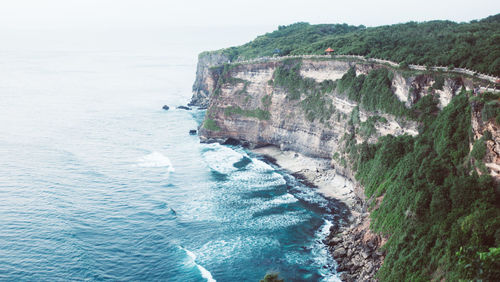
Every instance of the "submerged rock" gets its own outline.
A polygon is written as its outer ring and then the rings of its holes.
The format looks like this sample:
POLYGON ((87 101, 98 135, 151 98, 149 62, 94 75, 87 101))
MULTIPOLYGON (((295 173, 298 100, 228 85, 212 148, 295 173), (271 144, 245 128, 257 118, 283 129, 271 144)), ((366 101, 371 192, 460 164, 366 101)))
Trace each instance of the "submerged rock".
POLYGON ((178 106, 177 109, 190 110, 191 110, 191 108, 186 106, 180 105, 182 106, 178 106))
POLYGON ((196 135, 197 134, 197 130, 191 129, 189 132, 190 135, 196 135))
POLYGON ((170 107, 166 105, 165 105, 161 108, 164 110, 169 110, 170 107))

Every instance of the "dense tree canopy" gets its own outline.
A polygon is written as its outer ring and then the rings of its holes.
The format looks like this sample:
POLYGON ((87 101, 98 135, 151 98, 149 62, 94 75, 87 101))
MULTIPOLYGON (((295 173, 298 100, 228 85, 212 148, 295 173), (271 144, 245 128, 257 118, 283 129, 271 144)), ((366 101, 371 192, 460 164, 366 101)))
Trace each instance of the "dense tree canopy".
POLYGON ((352 26, 345 24, 331 24, 311 25, 307 23, 298 23, 287 26, 280 26, 278 30, 258 37, 254 40, 241 46, 228 48, 220 51, 228 55, 233 60, 237 58, 252 58, 265 56, 280 55, 323 54, 324 50, 329 47, 333 48, 337 54, 354 54, 391 60, 400 63, 405 63, 427 65, 438 65, 469 68, 482 73, 489 73, 500 77, 500 13, 484 19, 467 23, 457 23, 449 21, 432 21, 420 23, 415 22, 368 28, 361 26, 352 26))
POLYGON ((471 160, 484 157, 484 140, 478 139, 478 152, 469 152, 469 144, 471 127, 469 98, 465 92, 458 96, 434 118, 425 119, 423 128, 417 137, 403 136, 398 137, 388 136, 380 138, 378 143, 374 144, 347 142, 350 159, 357 171, 356 177, 364 185, 367 196, 375 198, 383 196, 379 208, 372 212, 372 228, 388 236, 389 240, 385 246, 387 253, 383 266, 377 274, 384 281, 425 281, 444 278, 449 281, 468 280, 498 281, 500 277, 500 210, 498 197, 495 193, 495 183, 489 175, 480 176, 476 173, 471 160))

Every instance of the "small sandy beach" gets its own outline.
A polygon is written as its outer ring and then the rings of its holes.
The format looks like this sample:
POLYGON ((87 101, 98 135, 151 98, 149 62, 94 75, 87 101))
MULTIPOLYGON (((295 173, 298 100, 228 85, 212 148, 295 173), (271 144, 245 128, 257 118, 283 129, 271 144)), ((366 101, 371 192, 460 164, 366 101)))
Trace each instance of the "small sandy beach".
POLYGON ((281 151, 277 146, 267 146, 251 150, 254 152, 271 158, 275 160, 276 164, 290 173, 299 176, 318 189, 318 191, 326 197, 340 200, 347 204, 351 210, 357 210, 357 198, 354 192, 354 184, 347 178, 338 174, 331 167, 329 160, 309 157, 303 155, 292 151, 281 151))

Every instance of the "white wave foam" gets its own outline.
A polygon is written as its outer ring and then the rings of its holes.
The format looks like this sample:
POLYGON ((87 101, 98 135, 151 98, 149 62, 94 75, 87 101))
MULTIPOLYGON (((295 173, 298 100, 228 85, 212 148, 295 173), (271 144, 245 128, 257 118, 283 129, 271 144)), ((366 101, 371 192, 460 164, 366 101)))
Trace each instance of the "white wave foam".
POLYGON ((323 242, 323 239, 327 237, 330 232, 330 227, 334 224, 330 221, 326 219, 324 223, 321 227, 315 234, 315 238, 312 249, 312 253, 315 258, 315 262, 318 266, 323 277, 321 281, 324 282, 339 282, 341 281, 337 275, 336 271, 334 271, 337 265, 335 261, 328 252, 326 247, 323 242), (324 266, 330 266, 329 268, 325 268, 324 266))
POLYGON ((300 223, 308 220, 308 216, 306 212, 302 211, 296 211, 294 212, 289 212, 286 214, 273 214, 261 216, 242 222, 242 225, 246 228, 250 228, 258 230, 276 230, 285 228, 291 226, 300 224, 300 223))
POLYGON ((249 166, 249 168, 260 172, 273 171, 274 171, 274 168, 270 165, 265 162, 258 159, 252 159, 252 163, 249 166))
POLYGON ((288 193, 273 199, 267 202, 267 204, 272 205, 276 205, 289 204, 293 203, 298 202, 298 199, 296 198, 291 194, 288 193))
POLYGON ((232 174, 230 178, 233 183, 246 183, 248 187, 252 187, 252 190, 255 190, 259 188, 267 188, 273 186, 285 185, 286 181, 283 176, 277 173, 267 174, 263 174, 258 172, 245 170, 247 171, 239 171, 232 174))
POLYGON ((206 279, 209 282, 216 282, 216 280, 215 280, 210 272, 202 266, 196 263, 196 255, 192 252, 182 247, 180 247, 181 249, 185 251, 187 255, 191 258, 192 261, 196 266, 200 272, 202 277, 206 279))
POLYGON ((174 172, 175 170, 169 158, 158 152, 154 152, 138 159, 138 163, 137 165, 141 167, 166 167, 168 172, 174 172))
POLYGON ((247 259, 252 257, 252 253, 256 248, 275 249, 280 249, 280 243, 277 239, 264 236, 237 236, 234 237, 210 241, 204 244, 200 249, 201 256, 207 260, 213 260, 219 262, 225 262, 233 260, 236 257, 240 259, 247 259))
POLYGON ((204 160, 211 169, 218 172, 222 174, 228 174, 239 169, 233 165, 243 159, 247 155, 238 152, 227 147, 216 144, 217 145, 211 144, 207 146, 208 150, 203 153, 204 160))

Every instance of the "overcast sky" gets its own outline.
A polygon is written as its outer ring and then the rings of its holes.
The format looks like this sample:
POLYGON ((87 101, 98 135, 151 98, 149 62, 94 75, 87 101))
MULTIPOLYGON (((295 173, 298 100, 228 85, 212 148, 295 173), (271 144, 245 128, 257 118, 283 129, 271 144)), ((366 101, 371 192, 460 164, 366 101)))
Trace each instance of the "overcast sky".
POLYGON ((471 1, 457 0, 415 0, 411 1, 397 0, 372 1, 334 0, 284 0, 182 0, 178 1, 162 0, 0 0, 0 28, 5 29, 73 28, 106 28, 155 27, 159 28, 192 26, 197 27, 228 26, 257 26, 274 27, 299 21, 314 23, 345 23, 358 25, 375 26, 410 21, 425 21, 435 19, 447 19, 460 22, 483 18, 500 12, 500 0, 475 0, 471 1))
POLYGON ((446 19, 460 22, 483 18, 500 12, 500 0, 475 0, 471 1, 455 0, 414 0, 410 1, 398 0, 371 1, 359 0, 301 0, 243 0, 96 0, 0 0, 0 50, 93 50, 97 51, 110 50, 130 50, 149 53, 155 51, 164 53, 170 50, 185 52, 187 57, 196 59, 198 53, 205 50, 213 50, 242 44, 251 40, 257 36, 274 30, 279 26, 301 21, 313 23, 345 23, 356 25, 374 26, 412 21, 424 21, 438 19, 446 19))

